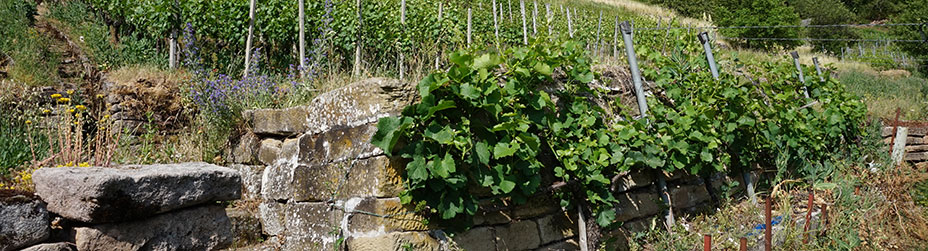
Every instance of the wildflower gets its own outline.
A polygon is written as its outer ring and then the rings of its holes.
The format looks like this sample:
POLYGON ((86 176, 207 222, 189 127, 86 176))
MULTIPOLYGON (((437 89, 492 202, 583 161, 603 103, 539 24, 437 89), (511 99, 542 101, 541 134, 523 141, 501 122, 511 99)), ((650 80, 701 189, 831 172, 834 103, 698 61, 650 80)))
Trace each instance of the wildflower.
POLYGON ((31 125, 32 123, 32 121, 31 120, 27 120, 24 122, 28 125, 31 125))
POLYGON ((72 95, 73 95, 74 91, 75 90, 67 90, 66 92, 69 96, 72 95))
POLYGON ((62 103, 66 103, 71 101, 71 99, 69 98, 60 98, 59 97, 58 102, 62 103))
POLYGON ((89 163, 87 162, 82 162, 78 164, 78 167, 90 167, 89 163))
POLYGON ((75 109, 69 109, 69 113, 75 113, 75 109))
POLYGON ((80 124, 76 121, 72 123, 76 126, 80 124))
POLYGON ((105 120, 110 118, 110 115, 104 115, 103 118, 105 120))
POLYGON ((105 97, 101 94, 97 94, 96 97, 96 98, 101 99, 105 97))
POLYGON ((76 113, 75 116, 77 118, 81 118, 82 114, 81 116, 81 113, 76 113))
POLYGON ((51 98, 56 99, 61 98, 62 96, 61 94, 55 93, 56 94, 52 94, 51 97, 51 98))
POLYGON ((45 109, 41 112, 43 112, 43 114, 47 114, 51 112, 51 110, 49 109, 45 109))
POLYGON ((87 107, 83 105, 79 105, 75 106, 75 108, 81 111, 83 111, 87 109, 87 107))

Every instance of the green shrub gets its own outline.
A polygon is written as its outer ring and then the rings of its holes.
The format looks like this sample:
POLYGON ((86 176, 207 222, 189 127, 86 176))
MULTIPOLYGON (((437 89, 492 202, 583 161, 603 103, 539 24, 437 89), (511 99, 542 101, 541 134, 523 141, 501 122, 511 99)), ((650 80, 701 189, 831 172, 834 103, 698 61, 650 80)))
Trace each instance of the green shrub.
MULTIPOLYGON (((856 23, 857 16, 845 7, 843 3, 838 0, 794 0, 790 3, 799 14, 802 19, 812 19, 810 24, 815 25, 847 24, 856 23)), ((820 27, 820 28, 807 28, 807 37, 815 39, 856 39, 860 37, 849 27, 820 27)), ((851 47, 857 42, 829 41, 814 40, 810 43, 818 50, 833 54, 840 54, 841 50, 846 47, 851 47)))
POLYGON ((718 6, 717 1, 713 0, 650 0, 645 2, 647 2, 660 5, 671 9, 684 16, 695 18, 702 18, 704 14, 712 14, 718 6))
MULTIPOLYGON (((919 23, 928 24, 928 5, 928 0, 913 0, 905 5, 902 12, 892 18, 894 23, 919 23)), ((921 26, 910 26, 894 27, 892 30, 893 35, 899 39, 911 40, 914 39, 928 39, 925 36, 928 31, 928 25, 921 26)), ((898 46, 909 55, 916 59, 928 60, 928 41, 921 43, 899 43, 898 46)), ((928 61, 921 61, 918 66, 918 70, 923 73, 928 73, 928 61)))
MULTIPOLYGON (((719 5, 713 16, 718 26, 761 26, 784 25, 798 25, 800 20, 797 13, 783 1, 777 0, 719 0, 719 5)), ((799 30, 794 28, 746 28, 742 29, 726 29, 719 31, 725 36, 737 38, 799 38, 799 30)), ((775 49, 790 49, 800 45, 802 41, 790 40, 745 40, 733 39, 735 44, 749 48, 770 50, 775 49)))

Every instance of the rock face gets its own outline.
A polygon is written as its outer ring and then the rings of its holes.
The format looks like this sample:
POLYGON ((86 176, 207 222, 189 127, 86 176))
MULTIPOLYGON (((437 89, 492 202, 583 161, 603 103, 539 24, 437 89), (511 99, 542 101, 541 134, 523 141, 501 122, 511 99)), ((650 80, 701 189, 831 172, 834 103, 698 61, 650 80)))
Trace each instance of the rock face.
POLYGON ((72 246, 67 243, 61 242, 57 243, 51 243, 41 244, 29 247, 22 250, 20 251, 70 251, 75 249, 72 246))
POLYGON ((139 166, 129 166, 118 168, 43 168, 35 172, 33 176, 37 194, 49 203, 48 207, 50 211, 72 220, 90 223, 105 223, 132 220, 208 202, 240 199, 242 189, 241 177, 235 170, 204 163, 184 163, 178 164, 139 166))
POLYGON ((147 219, 131 222, 107 224, 75 228, 75 240, 78 250, 112 250, 116 251, 127 250, 214 250, 228 247, 233 242, 232 225, 223 207, 216 205, 207 205, 158 215, 147 219))
POLYGON ((22 195, 17 195, 13 197, 0 197, 0 251, 16 250, 42 241, 48 238, 50 234, 49 217, 44 204, 40 201, 32 199, 22 195))

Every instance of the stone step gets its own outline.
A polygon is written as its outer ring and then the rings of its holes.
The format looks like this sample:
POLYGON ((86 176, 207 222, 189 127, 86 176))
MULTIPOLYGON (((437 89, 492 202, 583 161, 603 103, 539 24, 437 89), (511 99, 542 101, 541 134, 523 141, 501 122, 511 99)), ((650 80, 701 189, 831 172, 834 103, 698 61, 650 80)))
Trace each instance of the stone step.
POLYGON ((47 203, 49 211, 71 220, 90 223, 102 223, 128 221, 195 205, 218 201, 234 200, 241 198, 242 184, 240 175, 236 170, 205 163, 172 164, 133 166, 125 166, 116 168, 82 167, 41 168, 32 175, 37 194, 47 203))
POLYGON ((0 251, 17 250, 21 248, 41 242, 49 237, 50 233, 49 220, 48 212, 45 208, 45 204, 40 201, 30 197, 28 195, 8 194, 10 190, 0 190, 0 251))
POLYGON ((232 225, 223 206, 214 204, 196 207, 162 214, 149 218, 131 222, 113 223, 74 228, 75 240, 78 250, 215 250, 225 248, 231 245, 233 240, 232 225))

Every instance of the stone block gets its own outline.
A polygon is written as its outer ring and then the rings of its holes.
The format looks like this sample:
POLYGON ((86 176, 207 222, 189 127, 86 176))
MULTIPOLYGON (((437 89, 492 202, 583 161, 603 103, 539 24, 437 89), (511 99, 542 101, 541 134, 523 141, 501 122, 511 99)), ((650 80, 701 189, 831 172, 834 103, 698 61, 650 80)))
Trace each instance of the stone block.
POLYGON ((533 221, 525 220, 517 221, 507 225, 496 227, 497 238, 496 242, 499 249, 502 250, 527 250, 534 249, 540 246, 541 242, 537 224, 533 221))
POLYGON ((375 124, 364 124, 353 127, 342 127, 333 129, 309 136, 300 137, 299 163, 306 165, 317 164, 323 164, 373 156, 383 153, 380 149, 370 144, 370 139, 377 130, 375 124))
POLYGON ((294 188, 292 185, 294 171, 296 167, 295 163, 287 162, 279 162, 265 168, 262 175, 261 194, 264 199, 275 200, 286 200, 292 197, 294 188))
POLYGON ((263 175, 265 166, 254 166, 248 165, 234 164, 228 167, 235 170, 240 173, 242 180, 242 199, 249 200, 256 200, 261 198, 261 188, 263 175))
POLYGON ((577 231, 576 228, 578 224, 570 218, 564 213, 559 213, 547 216, 538 219, 537 223, 540 231, 541 243, 547 244, 564 240, 575 236, 577 231))
POLYGON ((614 184, 615 187, 614 192, 623 192, 634 189, 651 185, 654 181, 653 171, 647 171, 643 169, 638 169, 629 172, 623 176, 614 184))
POLYGON ((262 235, 262 229, 260 220, 257 217, 246 210, 241 208, 226 208, 226 214, 229 218, 231 223, 231 230, 233 238, 233 246, 242 246, 250 244, 258 243, 258 242, 262 235))
POLYGON ((43 202, 30 197, 26 195, 13 195, 8 197, 0 197, 0 251, 5 251, 14 250, 38 243, 48 238, 50 234, 49 219, 48 213, 43 202))
MULTIPOLYGON (((909 127, 908 133, 907 131, 908 136, 918 137, 922 137, 926 136, 927 133, 928 135, 928 127, 909 127)), ((881 131, 881 136, 884 137, 890 137, 892 136, 892 132, 894 127, 890 126, 886 126, 888 127, 883 127, 881 131)))
POLYGON ((508 223, 512 221, 513 217, 504 211, 498 210, 485 211, 487 210, 478 210, 475 214, 473 220, 475 225, 479 226, 482 225, 494 225, 508 223))
POLYGON ((68 243, 64 242, 60 242, 58 243, 48 243, 35 245, 21 250, 22 251, 69 251, 76 250, 76 247, 74 247, 68 243))
POLYGON ((276 162, 280 154, 281 150, 282 141, 277 140, 273 139, 265 139, 260 142, 260 146, 257 153, 258 159, 262 164, 266 165, 270 165, 276 162))
POLYGON ((320 95, 313 99, 307 109, 308 113, 307 125, 311 133, 318 133, 340 127, 351 127, 374 122, 380 118, 399 113, 405 107, 418 100, 418 94, 415 83, 383 78, 373 78, 353 83, 347 86, 320 95))
POLYGON ((924 161, 928 160, 928 152, 919 152, 917 153, 909 153, 905 154, 905 156, 904 160, 906 161, 910 161, 915 162, 924 161))
POLYGON ((259 146, 259 140, 255 134, 250 132, 247 132, 238 139, 238 142, 235 143, 227 159, 233 163, 244 164, 257 164, 256 158, 257 154, 257 150, 259 146))
POLYGON ((704 184, 693 184, 691 185, 674 185, 669 187, 672 204, 673 208, 688 208, 693 207, 701 203, 711 200, 711 198, 704 184))
POLYGON ((905 146, 905 151, 910 153, 917 152, 928 152, 928 145, 912 145, 910 146, 905 146))
POLYGON ((415 213, 413 205, 402 205, 398 198, 379 199, 373 198, 365 198, 363 199, 353 199, 346 203, 345 208, 345 212, 350 213, 355 212, 348 219, 349 231, 352 235, 375 232, 414 231, 424 231, 429 229, 425 223, 425 219, 422 215, 415 213), (390 216, 388 217, 379 217, 368 214, 371 213, 382 216, 390 216))
POLYGON ((301 202, 312 201, 325 201, 331 199, 336 198, 338 189, 344 187, 346 173, 349 163, 344 162, 340 163, 316 165, 309 166, 305 165, 300 165, 293 169, 292 181, 288 183, 293 192, 291 198, 295 201, 301 202))
POLYGON ((358 197, 376 197, 380 198, 391 197, 398 197, 400 193, 404 190, 402 175, 405 171, 406 162, 400 158, 391 159, 384 156, 378 156, 347 163, 352 168, 348 175, 348 179, 342 191, 338 192, 339 198, 358 197))
POLYGON ((309 202, 307 203, 291 203, 287 205, 284 221, 284 225, 285 231, 283 232, 285 244, 288 250, 293 250, 298 247, 301 249, 312 247, 332 247, 335 243, 337 239, 337 232, 344 217, 342 211, 334 208, 323 202, 309 202))
POLYGON ((492 227, 477 227, 456 235, 453 239, 457 246, 466 251, 475 250, 497 250, 495 241, 496 237, 492 227))
POLYGON ((118 222, 142 218, 156 214, 200 204, 218 201, 235 200, 241 197, 242 183, 240 174, 234 170, 205 163, 183 163, 176 164, 125 166, 117 168, 81 167, 43 168, 36 171, 33 176, 37 194, 48 203, 48 210, 69 219, 83 222, 94 223, 118 222))
POLYGON ((581 250, 580 246, 576 240, 572 239, 566 239, 568 240, 561 241, 547 245, 535 250, 544 251, 572 251, 581 250))
POLYGON ((243 114, 245 120, 251 123, 253 132, 258 135, 291 136, 307 131, 307 119, 309 115, 306 107, 301 106, 282 109, 261 109, 249 111, 243 114))
POLYGON ((616 204, 616 221, 623 221, 657 214, 661 212, 661 200, 657 193, 650 191, 640 191, 638 192, 629 192, 617 195, 616 194, 616 199, 620 201, 616 204))
POLYGON ((299 155, 299 143, 302 137, 311 137, 313 136, 304 134, 297 138, 291 138, 285 139, 281 145, 280 154, 279 152, 278 159, 291 163, 297 163, 299 155))
POLYGON ((438 241, 425 232, 395 232, 370 236, 361 236, 348 238, 346 242, 347 246, 347 250, 388 250, 399 251, 403 250, 432 251, 436 251, 440 249, 440 245, 438 241))
POLYGON ((525 204, 514 206, 511 211, 513 216, 517 219, 527 219, 549 214, 560 211, 560 204, 558 200, 547 194, 540 193, 530 197, 525 204))
POLYGON ((928 144, 928 137, 913 137, 909 136, 906 140, 906 145, 921 145, 928 144))
POLYGON ((75 242, 78 250, 214 250, 228 247, 233 241, 231 222, 227 216, 223 207, 218 205, 206 205, 157 215, 151 218, 130 222, 114 223, 75 228, 75 242))
POLYGON ((275 201, 264 201, 259 206, 259 217, 263 231, 266 235, 273 236, 281 235, 285 230, 286 222, 287 204, 279 203, 275 201))
POLYGON ((653 228, 663 228, 663 222, 661 219, 662 216, 652 216, 654 217, 649 217, 628 221, 623 222, 622 228, 631 233, 642 232, 647 231, 653 228))

